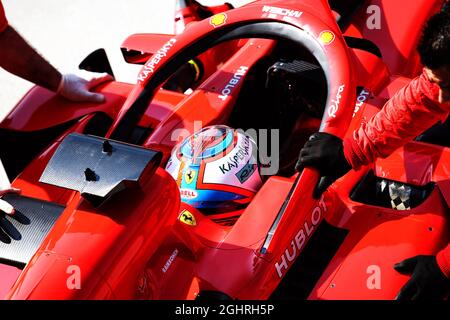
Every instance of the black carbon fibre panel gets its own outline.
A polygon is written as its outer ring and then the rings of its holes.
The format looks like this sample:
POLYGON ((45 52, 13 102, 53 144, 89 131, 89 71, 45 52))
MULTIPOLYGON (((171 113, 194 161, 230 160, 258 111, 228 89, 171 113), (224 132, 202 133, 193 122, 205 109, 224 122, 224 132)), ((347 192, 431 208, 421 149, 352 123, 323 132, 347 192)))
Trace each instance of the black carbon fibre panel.
POLYGON ((6 216, 1 218, 7 220, 9 229, 10 227, 14 239, 6 238, 9 240, 2 239, 0 242, 0 261, 10 264, 17 265, 24 265, 28 263, 38 248, 65 208, 65 206, 36 199, 26 197, 15 194, 8 194, 1 198, 13 205, 16 210, 14 217, 6 216))
POLYGON ((155 151, 131 145, 96 137, 77 134, 72 134, 67 136, 61 143, 45 169, 40 179, 41 182, 78 191, 97 206, 113 195, 131 186, 137 186, 144 170, 155 170, 161 159, 161 154, 155 151))

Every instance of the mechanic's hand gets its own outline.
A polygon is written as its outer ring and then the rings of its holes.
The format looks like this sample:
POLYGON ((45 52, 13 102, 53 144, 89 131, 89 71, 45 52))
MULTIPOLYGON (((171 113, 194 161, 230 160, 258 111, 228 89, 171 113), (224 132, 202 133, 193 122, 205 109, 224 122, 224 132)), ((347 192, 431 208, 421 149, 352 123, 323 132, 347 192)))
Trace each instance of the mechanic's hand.
POLYGON ((17 213, 13 206, 1 198, 3 196, 8 193, 19 193, 21 190, 14 188, 3 190, 0 191, 0 242, 7 243, 11 243, 11 239, 18 240, 22 237, 15 227, 6 219, 5 214, 13 216, 17 213))
POLYGON ((435 256, 430 256, 420 255, 403 261, 394 265, 395 270, 403 274, 412 274, 410 280, 403 287, 395 299, 399 300, 433 300, 444 299, 450 291, 450 279, 445 276, 437 264, 435 256))
POLYGON ((0 211, 5 213, 9 215, 12 215, 16 212, 15 211, 14 207, 7 202, 1 199, 2 197, 3 196, 8 193, 20 193, 20 190, 15 188, 9 188, 11 189, 1 190, 0 191, 0 211))
POLYGON ((97 73, 84 70, 80 70, 75 74, 63 74, 60 84, 58 88, 57 93, 71 101, 78 102, 97 102, 99 103, 104 102, 105 98, 102 94, 98 93, 90 92, 89 90, 94 87, 104 82, 113 80, 112 76, 106 73, 97 73))
POLYGON ((319 198, 322 193, 336 180, 350 171, 351 167, 345 158, 343 150, 343 143, 341 139, 333 135, 319 132, 312 135, 301 150, 295 170, 300 171, 305 167, 312 167, 319 170, 321 177, 319 182, 314 191, 314 197, 319 198))

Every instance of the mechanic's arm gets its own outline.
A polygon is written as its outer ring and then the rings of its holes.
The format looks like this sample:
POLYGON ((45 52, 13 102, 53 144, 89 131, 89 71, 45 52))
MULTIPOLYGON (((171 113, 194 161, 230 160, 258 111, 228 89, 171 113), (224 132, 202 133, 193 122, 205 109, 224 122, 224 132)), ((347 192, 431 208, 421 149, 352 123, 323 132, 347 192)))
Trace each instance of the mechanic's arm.
POLYGON ((360 128, 354 132, 352 137, 344 140, 344 152, 346 159, 354 169, 373 162, 377 157, 386 157, 403 145, 434 125, 439 121, 443 121, 447 117, 449 110, 437 102, 439 94, 439 87, 429 81, 425 71, 421 76, 411 81, 412 82, 393 96, 386 104, 381 111, 377 114, 366 124, 362 124, 360 128))
POLYGON ((23 39, 10 25, 4 31, 0 33, 0 66, 6 70, 20 77, 52 91, 56 92, 63 76, 52 66, 23 39))
POLYGON ((12 26, 7 26, 5 30, 0 33, 0 67, 18 76, 45 88, 58 93, 68 99, 74 101, 85 101, 100 102, 104 101, 104 96, 100 94, 90 92, 89 89, 101 83, 112 79, 111 75, 88 72, 81 72, 80 76, 72 74, 63 75, 44 59, 35 49, 31 47, 21 35, 12 26))
POLYGON ((346 138, 343 142, 340 138, 324 133, 315 133, 301 150, 296 169, 300 170, 305 167, 313 167, 319 170, 322 177, 315 191, 316 198, 333 182, 348 172, 351 168, 356 169, 373 162, 377 157, 387 157, 394 151, 426 130, 439 121, 447 117, 449 110, 445 106, 438 103, 440 87, 430 82, 425 70, 422 75, 411 81, 411 83, 401 90, 390 99, 380 112, 373 117, 370 121, 353 132, 352 137, 346 138))

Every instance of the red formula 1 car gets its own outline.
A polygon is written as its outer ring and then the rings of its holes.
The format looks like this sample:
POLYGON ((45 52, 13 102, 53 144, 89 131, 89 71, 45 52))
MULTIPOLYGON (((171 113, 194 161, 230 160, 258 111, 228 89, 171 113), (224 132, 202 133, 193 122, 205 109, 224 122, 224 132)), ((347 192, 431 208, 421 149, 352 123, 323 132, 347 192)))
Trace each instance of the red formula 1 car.
MULTIPOLYGON (((346 1, 304 0, 260 0, 234 10, 229 4, 210 8, 193 1, 181 1, 176 18, 177 35, 140 34, 131 36, 124 42, 122 49, 126 62, 144 64, 135 85, 113 81, 96 88, 108 98, 104 104, 70 103, 41 88, 35 87, 25 96, 1 124, 0 155, 20 195, 4 196, 19 211, 14 218, 6 217, 10 228, 0 244, 0 297, 10 299, 392 299, 409 278, 392 269, 395 263, 418 254, 434 254, 449 242, 450 149, 433 143, 411 142, 388 158, 339 180, 318 199, 312 197, 319 174, 310 168, 296 174, 294 166, 299 150, 311 133, 319 130, 343 137, 376 113, 393 94, 422 70, 415 48, 424 22, 441 7, 442 1, 414 0, 404 4, 394 0, 346 1), (164 169, 173 149, 180 141, 172 133, 185 131, 190 134, 204 127, 218 124, 243 129, 279 130, 279 170, 267 178, 249 204, 227 212, 206 213, 181 201, 178 184, 164 169)), ((82 67, 95 71, 108 70, 108 64, 98 53, 81 63, 82 67)))

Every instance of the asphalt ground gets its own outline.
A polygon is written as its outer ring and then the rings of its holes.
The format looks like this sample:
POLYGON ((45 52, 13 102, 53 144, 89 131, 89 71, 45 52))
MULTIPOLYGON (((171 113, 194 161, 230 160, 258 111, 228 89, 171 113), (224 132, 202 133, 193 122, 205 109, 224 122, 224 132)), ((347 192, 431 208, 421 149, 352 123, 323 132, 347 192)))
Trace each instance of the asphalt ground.
MULTIPOLYGON (((174 33, 173 16, 175 5, 175 0, 36 0, 0 0, 3 4, 9 23, 35 48, 53 65, 64 74, 77 69, 78 64, 91 52, 99 48, 105 48, 117 80, 130 83, 135 83, 137 74, 141 67, 125 63, 120 52, 120 44, 132 33, 163 33, 170 34, 174 33)), ((0 68, 0 119, 4 118, 26 92, 31 88, 33 84, 12 75, 0 68)), ((247 0, 228 1, 237 7, 252 1, 247 0)), ((206 5, 216 5, 223 2, 214 0, 205 0, 200 2, 206 5)))

